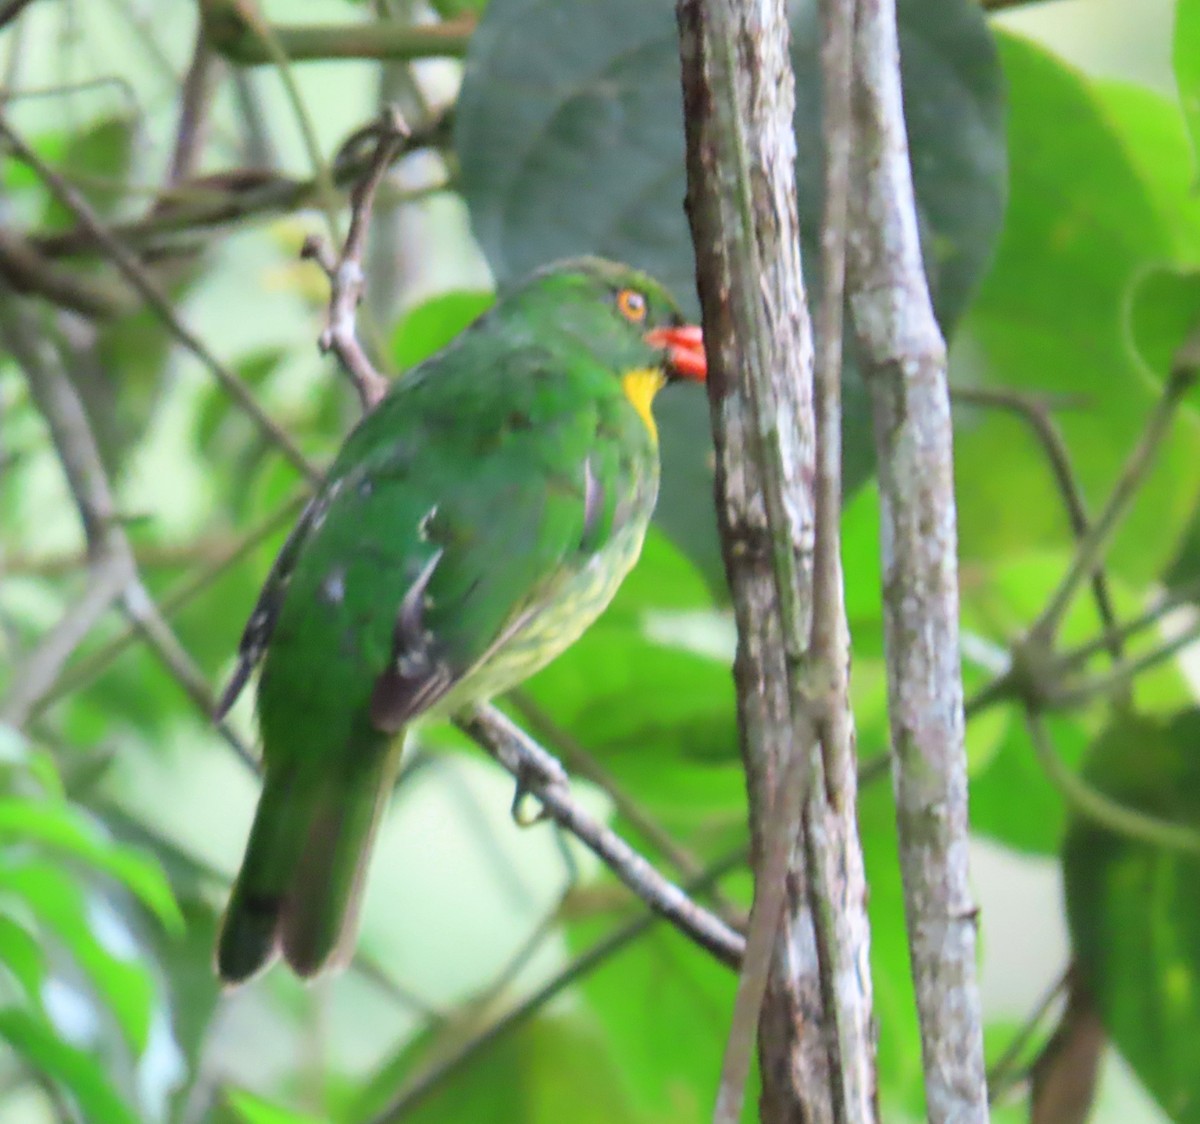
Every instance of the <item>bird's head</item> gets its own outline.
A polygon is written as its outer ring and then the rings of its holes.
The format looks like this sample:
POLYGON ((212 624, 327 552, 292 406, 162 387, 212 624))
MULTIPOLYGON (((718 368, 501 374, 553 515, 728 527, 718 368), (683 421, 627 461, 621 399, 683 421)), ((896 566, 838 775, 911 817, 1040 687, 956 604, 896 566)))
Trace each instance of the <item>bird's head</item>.
POLYGON ((546 307, 558 330, 566 332, 620 375, 637 370, 660 371, 662 383, 683 379, 700 382, 706 378, 706 360, 701 328, 687 324, 674 299, 658 281, 631 267, 598 258, 577 258, 546 267, 530 278, 528 292, 546 293, 546 307))
POLYGON ((630 267, 597 258, 579 258, 546 267, 527 280, 515 300, 534 313, 541 326, 572 348, 584 349, 619 379, 624 393, 644 421, 653 439, 658 437, 650 406, 660 388, 676 380, 705 381, 707 370, 702 332, 698 326, 687 324, 674 300, 663 286, 649 276, 630 267))

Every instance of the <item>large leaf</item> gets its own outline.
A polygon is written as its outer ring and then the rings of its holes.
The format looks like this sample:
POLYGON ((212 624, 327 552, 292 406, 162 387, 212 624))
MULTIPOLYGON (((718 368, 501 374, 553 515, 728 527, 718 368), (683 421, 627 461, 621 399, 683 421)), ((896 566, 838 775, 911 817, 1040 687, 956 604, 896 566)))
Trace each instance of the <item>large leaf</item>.
POLYGON ((148 965, 113 952, 101 942, 93 932, 86 896, 79 886, 60 869, 46 862, 12 862, 0 869, 0 895, 11 895, 22 900, 37 919, 46 937, 51 935, 67 949, 88 979, 103 1005, 112 1015, 133 1052, 140 1054, 147 1045, 155 997, 154 983, 148 965))
POLYGON ((1176 9, 1173 50, 1173 60, 1181 107, 1196 158, 1196 170, 1200 173, 1200 0, 1176 0, 1176 9))
MULTIPOLYGON (((962 328, 967 345, 955 355, 957 377, 1032 393, 1068 393, 1081 403, 1057 413, 1085 499, 1098 506, 1116 478, 1125 451, 1132 448, 1161 389, 1161 372, 1146 368, 1129 345, 1127 310, 1130 285, 1151 266, 1172 259, 1179 249, 1169 230, 1175 212, 1164 214, 1166 188, 1151 187, 1087 79, 1036 47, 1010 36, 1000 40, 1010 92, 1009 150, 1011 177, 1009 208, 996 259, 962 328)), ((961 549, 965 560, 994 559, 1006 552, 1070 539, 1063 505, 1047 500, 1057 493, 1044 455, 1026 427, 1009 412, 964 413, 956 449, 961 549)), ((1112 550, 1111 563, 1127 578, 1140 583, 1159 572, 1185 522, 1200 479, 1200 440, 1195 419, 1188 411, 1163 444, 1156 466, 1112 550)), ((1172 150, 1167 144, 1150 146, 1164 160, 1172 150)), ((1133 125, 1141 118, 1131 111, 1124 120, 1133 125)))
POLYGON ((37 1071, 54 1079, 75 1099, 85 1120, 117 1124, 136 1124, 138 1117, 113 1089, 102 1067, 95 1057, 62 1041, 45 1022, 25 1011, 13 1008, 0 1009, 0 1036, 37 1071))
MULTIPOLYGON (((462 178, 475 232, 498 279, 516 276, 550 260, 579 253, 598 253, 631 262, 659 276, 694 314, 693 255, 683 210, 685 184, 677 35, 669 0, 492 0, 472 40, 456 124, 462 178)), ((947 331, 962 312, 989 257, 1001 216, 1004 189, 1001 84, 993 46, 977 5, 967 0, 908 0, 899 5, 907 116, 927 264, 939 315, 947 331)), ((664 396, 662 410, 664 493, 656 519, 695 558, 716 589, 723 580, 712 518, 709 422, 698 395, 664 396)), ((799 207, 806 264, 815 265, 821 206, 821 154, 816 4, 796 4, 792 21, 796 82, 799 207)), ((862 387, 853 379, 846 388, 846 492, 852 491, 871 471, 870 430, 862 387)))
MULTIPOLYGON (((1200 877, 1200 856, 1143 843, 1080 819, 1069 834, 1063 854, 1067 911, 1075 957, 1108 1031, 1147 1088, 1175 1122, 1200 1122, 1200 1071, 1195 1064, 1195 1044, 1200 1038, 1200 903, 1195 890, 1200 877)), ((1135 717, 1119 717, 1094 746, 1085 774, 1092 783, 1121 804, 1162 819, 1200 829, 1200 711, 1191 710, 1164 722, 1135 717)))
MULTIPOLYGON (((608 960, 584 979, 580 989, 601 1023, 622 1077, 632 1090, 640 1111, 660 1124, 686 1124, 706 1117, 711 1108, 736 985, 736 975, 667 926, 657 925, 635 942, 608 960)), ((589 948, 603 930, 593 921, 575 921, 567 927, 569 944, 579 951, 589 948)))
POLYGON ((16 798, 0 798, 0 842, 7 840, 35 841, 63 852, 84 863, 117 879, 149 908, 167 928, 176 933, 182 930, 182 917, 160 868, 154 860, 137 850, 102 839, 97 831, 65 803, 33 802, 16 798))
MULTIPOLYGON (((402 1115, 410 1124, 441 1124, 448 1121, 469 1121, 481 1124, 554 1124, 568 1120, 582 1124, 648 1124, 649 1118, 632 1107, 626 1075, 614 1065, 612 1053, 592 1021, 577 1014, 540 1014, 523 1023, 511 1026, 485 1045, 464 1065, 402 1115)), ((470 1022, 442 1034, 420 1034, 363 1090, 348 1118, 354 1121, 375 1120, 393 1100, 408 1077, 482 1029, 470 1022)))

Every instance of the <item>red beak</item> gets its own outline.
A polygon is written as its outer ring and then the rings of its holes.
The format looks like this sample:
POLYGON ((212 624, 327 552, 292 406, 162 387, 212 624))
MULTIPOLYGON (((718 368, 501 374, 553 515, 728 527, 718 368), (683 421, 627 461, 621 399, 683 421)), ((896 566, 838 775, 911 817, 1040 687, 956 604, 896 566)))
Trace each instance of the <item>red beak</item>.
POLYGON ((696 381, 704 381, 707 373, 707 366, 702 331, 699 326, 688 325, 680 327, 653 329, 645 335, 645 339, 651 346, 664 348, 667 352, 670 373, 696 381))

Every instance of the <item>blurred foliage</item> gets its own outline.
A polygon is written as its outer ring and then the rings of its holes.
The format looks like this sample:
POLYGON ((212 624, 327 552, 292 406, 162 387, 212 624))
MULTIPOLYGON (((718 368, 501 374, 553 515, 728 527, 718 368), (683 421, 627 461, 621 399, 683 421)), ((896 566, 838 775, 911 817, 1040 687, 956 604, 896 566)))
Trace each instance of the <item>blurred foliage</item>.
MULTIPOLYGON (((210 726, 198 687, 114 607, 94 622, 20 727, 1 724, 8 693, 89 586, 87 545, 50 428, 31 392, 10 333, 32 325, 45 361, 62 365, 81 398, 146 588, 204 683, 220 685, 250 606, 306 490, 300 475, 169 331, 158 311, 136 302, 89 321, 0 271, 0 1119, 255 1124, 405 1120, 694 1122, 708 1117, 732 1000, 734 977, 663 925, 638 925, 639 909, 587 853, 545 825, 518 832, 507 815, 512 783, 446 727, 420 730, 378 846, 356 964, 339 978, 305 989, 280 972, 224 995, 211 975, 212 936, 253 808, 257 782, 210 726)), ((1104 561, 1102 600, 1084 585, 1047 652, 1025 638, 1077 555, 1066 503, 1029 409, 1051 422, 1085 513, 1101 512, 1200 314, 1200 205, 1194 193, 1200 113, 1200 4, 1175 4, 1173 96, 1139 85, 1095 78, 988 21, 974 0, 900 0, 905 95, 927 268, 952 350, 972 814, 977 837, 1062 870, 1072 954, 1112 1041, 1167 1119, 1200 1120, 1200 1079, 1191 1055, 1200 1007, 1194 894, 1196 810, 1194 652, 1170 645, 1195 633, 1200 585, 1200 421, 1192 392, 1173 420, 1104 561), (1143 626, 1106 639, 1109 617, 1143 626)), ((296 101, 274 68, 236 71, 223 63, 186 86, 198 13, 191 3, 82 5, 40 0, 0 29, 0 113, 133 249, 155 286, 315 464, 326 463, 356 415, 352 394, 314 347, 325 317, 322 279, 296 253, 323 216, 255 195, 256 184, 319 178, 303 133, 327 159, 376 111, 380 63, 295 65, 296 101), (227 222, 173 227, 159 202, 188 90, 200 90, 206 124, 180 192, 220 200, 227 222)), ((395 266, 366 339, 400 373, 449 340, 492 300, 490 285, 569 252, 609 253, 656 271, 693 307, 674 31, 669 0, 531 0, 443 0, 440 17, 479 17, 465 63, 420 63, 409 75, 431 113, 454 107, 454 147, 409 153, 385 185, 372 233, 395 266)), ((735 641, 715 536, 707 407, 700 395, 676 389, 661 398, 664 475, 658 520, 639 564, 600 623, 511 700, 515 711, 576 768, 580 795, 672 876, 686 882, 746 846, 731 664, 735 641)), ((866 765, 859 817, 869 875, 882 1118, 923 1119, 920 1064, 890 792, 878 763, 888 744, 876 500, 864 396, 852 369, 847 381, 845 553, 858 741, 866 765)), ((0 161, 0 222, 55 266, 124 294, 123 282, 32 168, 0 161)), ((791 5, 798 84, 796 132, 806 268, 816 261, 820 168, 815 3, 791 5)), ((1024 989, 1004 985, 988 1011, 989 1059, 1018 1042, 1026 1062, 1053 1028, 1024 989)), ((278 21, 406 18, 408 3, 277 3, 263 9, 278 21)), ((1031 909, 1008 925, 1038 934, 1037 980, 1062 974, 1051 920, 1031 909)), ((736 913, 750 898, 742 867, 721 878, 713 900, 736 913)), ((249 702, 232 715, 232 734, 254 743, 249 702)), ((984 972, 1007 951, 990 943, 984 913, 984 972)), ((1029 1118, 1019 1096, 997 1118, 1029 1118)), ((1103 1102, 1096 1119, 1133 1119, 1103 1102)), ((1001 1065, 996 1086, 1021 1086, 1001 1065)))

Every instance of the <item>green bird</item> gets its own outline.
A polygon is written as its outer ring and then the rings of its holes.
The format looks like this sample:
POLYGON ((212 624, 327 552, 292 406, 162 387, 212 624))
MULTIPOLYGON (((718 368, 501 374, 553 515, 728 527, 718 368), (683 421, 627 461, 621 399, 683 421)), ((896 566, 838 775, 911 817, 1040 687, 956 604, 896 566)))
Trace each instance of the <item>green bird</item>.
POLYGON ((349 434, 326 477, 281 549, 245 628, 234 675, 216 710, 223 717, 260 662, 257 696, 265 784, 218 941, 217 970, 226 983, 244 982, 281 955, 299 976, 308 977, 350 958, 369 850, 398 765, 405 727, 423 714, 451 715, 487 700, 525 679, 574 642, 605 608, 639 555, 658 490, 659 462, 651 400, 671 380, 705 378, 703 342, 662 286, 638 271, 599 259, 579 259, 547 267, 501 294, 496 304, 442 350, 399 380, 349 434))

